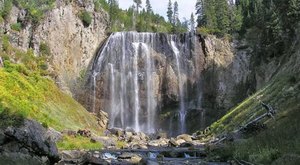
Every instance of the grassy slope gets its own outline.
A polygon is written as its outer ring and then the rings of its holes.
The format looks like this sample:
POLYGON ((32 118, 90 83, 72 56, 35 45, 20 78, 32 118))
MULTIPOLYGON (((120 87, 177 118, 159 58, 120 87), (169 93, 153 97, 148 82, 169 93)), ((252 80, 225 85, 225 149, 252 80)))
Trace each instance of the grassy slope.
POLYGON ((68 129, 74 130, 87 128, 92 130, 96 132, 100 131, 97 125, 96 119, 91 115, 78 103, 69 96, 61 92, 52 81, 44 77, 34 74, 26 75, 17 71, 0 68, 0 98, 1 104, 9 109, 9 111, 19 114, 21 114, 26 117, 34 119, 49 126, 61 131, 61 130, 68 129))
POLYGON ((262 89, 233 109, 218 121, 211 125, 211 133, 214 135, 218 135, 230 132, 237 129, 241 126, 254 119, 261 114, 265 113, 266 111, 260 104, 260 100, 273 106, 277 111, 275 119, 266 119, 262 122, 267 125, 267 129, 238 143, 231 144, 227 151, 226 155, 232 157, 242 160, 246 160, 258 164, 269 164, 277 159, 279 163, 285 162, 288 164, 297 164, 300 159, 300 110, 300 71, 299 58, 300 52, 298 50, 282 68, 278 75, 274 78, 262 89))

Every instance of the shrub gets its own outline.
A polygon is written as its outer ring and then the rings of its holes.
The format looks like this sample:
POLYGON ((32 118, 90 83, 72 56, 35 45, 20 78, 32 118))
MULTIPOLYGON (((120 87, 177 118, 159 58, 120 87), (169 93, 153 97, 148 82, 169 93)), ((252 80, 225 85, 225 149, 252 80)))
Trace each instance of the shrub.
POLYGON ((9 36, 7 35, 3 35, 2 39, 2 43, 3 51, 7 52, 8 51, 10 50, 10 45, 9 36))
POLYGON ((15 23, 11 25, 11 29, 15 31, 19 31, 17 32, 21 31, 22 27, 21 23, 15 23))
POLYGON ((43 42, 42 42, 39 47, 40 53, 40 55, 44 55, 49 56, 51 55, 50 47, 47 45, 49 44, 47 44, 43 42))
POLYGON ((92 17, 90 13, 86 11, 82 11, 79 16, 79 17, 82 21, 84 26, 87 27, 91 24, 92 20, 92 17))

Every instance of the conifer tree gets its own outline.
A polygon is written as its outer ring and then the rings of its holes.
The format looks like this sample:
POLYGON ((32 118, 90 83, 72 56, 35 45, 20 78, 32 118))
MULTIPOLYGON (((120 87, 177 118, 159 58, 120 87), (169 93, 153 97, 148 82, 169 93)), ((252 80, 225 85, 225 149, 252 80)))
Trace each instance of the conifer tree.
POLYGON ((176 0, 174 4, 173 17, 173 26, 177 26, 179 22, 179 17, 178 8, 178 4, 176 0))
POLYGON ((148 14, 152 13, 153 11, 152 12, 152 7, 150 1, 151 0, 146 0, 146 9, 148 14))
POLYGON ((169 0, 167 12, 167 15, 169 23, 173 23, 173 9, 171 0, 169 0))
POLYGON ((195 24, 194 13, 191 14, 190 23, 190 31, 193 32, 195 31, 195 24))

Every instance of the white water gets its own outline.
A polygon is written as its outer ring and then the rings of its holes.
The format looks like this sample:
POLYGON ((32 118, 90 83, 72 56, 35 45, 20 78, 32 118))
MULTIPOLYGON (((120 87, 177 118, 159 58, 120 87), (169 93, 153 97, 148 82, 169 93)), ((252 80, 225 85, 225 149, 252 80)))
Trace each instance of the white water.
POLYGON ((150 33, 121 32, 112 34, 95 60, 92 73, 93 106, 92 107, 93 112, 100 109, 109 113, 110 127, 132 128, 138 131, 152 133, 159 129, 159 123, 158 112, 160 111, 158 103, 158 98, 160 94, 157 88, 162 84, 158 84, 162 81, 158 79, 159 69, 156 65, 156 57, 159 50, 159 58, 165 58, 167 62, 172 64, 172 68, 176 73, 178 85, 178 95, 179 105, 178 109, 179 119, 179 130, 175 130, 176 117, 171 116, 170 125, 165 127, 177 133, 186 133, 186 114, 187 112, 185 102, 186 93, 185 82, 186 82, 185 75, 184 61, 182 54, 189 49, 189 46, 179 42, 177 37, 173 35, 162 35, 150 33), (162 38, 166 36, 166 39, 162 38))
POLYGON ((182 133, 186 132, 185 120, 186 116, 186 111, 184 97, 185 99, 184 91, 183 82, 181 74, 181 64, 179 60, 180 56, 179 58, 180 53, 177 47, 176 46, 175 42, 172 39, 171 42, 172 49, 175 55, 176 60, 176 64, 178 76, 178 82, 180 105, 179 110, 180 124, 179 122, 180 129, 180 133, 182 133))

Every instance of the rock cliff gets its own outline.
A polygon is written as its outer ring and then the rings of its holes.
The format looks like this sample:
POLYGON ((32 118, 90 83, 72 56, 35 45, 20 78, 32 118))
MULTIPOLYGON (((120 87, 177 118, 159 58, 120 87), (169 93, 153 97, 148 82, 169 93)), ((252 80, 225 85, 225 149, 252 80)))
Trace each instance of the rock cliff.
POLYGON ((1 30, 0 34, 5 34, 9 36, 10 42, 13 46, 26 51, 31 47, 37 57, 39 55, 41 43, 49 47, 51 54, 50 60, 48 61, 49 65, 49 69, 57 83, 64 91, 70 94, 74 93, 77 87, 79 75, 84 74, 87 67, 101 42, 107 37, 105 31, 108 24, 108 14, 102 10, 95 12, 94 9, 94 4, 92 0, 80 1, 81 0, 69 2, 70 1, 57 0, 54 7, 44 15, 44 19, 36 25, 25 19, 28 14, 26 10, 13 6, 9 16, 3 23, 0 23, 1 30), (84 26, 79 16, 80 11, 86 11, 91 14, 92 18, 91 24, 87 27, 84 26), (22 23, 22 28, 20 31, 16 31, 11 28, 11 25, 17 23, 22 23))

